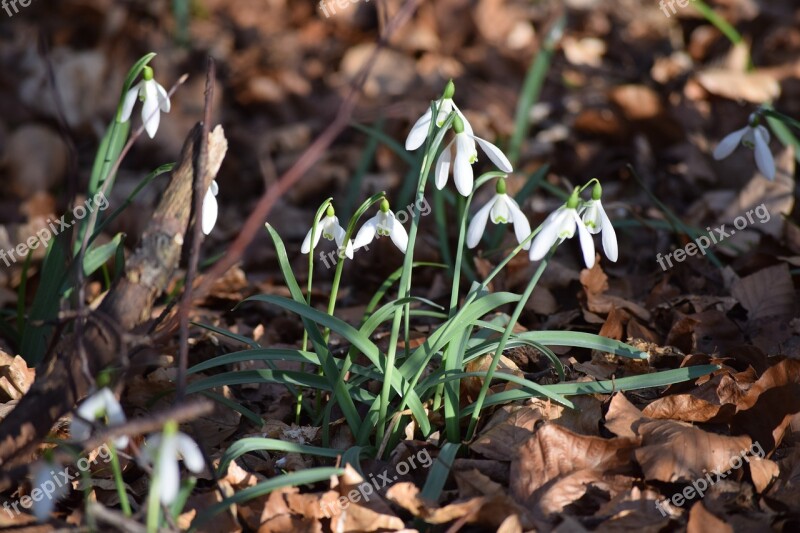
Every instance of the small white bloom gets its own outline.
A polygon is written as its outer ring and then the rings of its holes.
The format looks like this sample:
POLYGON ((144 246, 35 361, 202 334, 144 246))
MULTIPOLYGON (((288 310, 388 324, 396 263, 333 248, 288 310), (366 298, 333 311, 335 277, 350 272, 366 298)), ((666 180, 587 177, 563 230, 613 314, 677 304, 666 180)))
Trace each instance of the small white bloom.
POLYGON ((326 211, 317 222, 317 227, 314 236, 313 246, 311 241, 313 226, 308 232, 301 246, 301 253, 307 254, 318 245, 321 237, 335 241, 339 250, 344 246, 346 257, 353 259, 354 246, 351 239, 344 245, 344 240, 346 232, 339 223, 338 219, 335 215, 333 207, 329 205, 326 211))
POLYGON ((573 237, 577 227, 584 261, 588 269, 594 265, 595 257, 594 243, 585 225, 579 216, 575 206, 577 206, 577 197, 574 193, 569 201, 551 214, 542 224, 542 228, 533 241, 530 250, 530 259, 534 261, 541 260, 556 243, 573 237))
MULTIPOLYGON (((74 440, 83 441, 90 437, 92 429, 91 423, 106 418, 111 425, 118 425, 126 422, 125 414, 120 404, 111 390, 104 387, 86 399, 76 410, 77 416, 73 416, 70 426, 70 434, 74 440)), ((115 447, 124 448, 128 445, 128 437, 123 435, 115 439, 115 447)))
MULTIPOLYGON (((446 86, 442 97, 436 102, 437 112, 437 118, 436 123, 437 127, 441 127, 452 111, 455 111, 458 117, 463 121, 465 130, 471 135, 473 132, 471 126, 461 111, 457 107, 452 98, 455 90, 453 81, 451 79, 446 86)), ((407 150, 412 151, 417 149, 424 144, 429 131, 432 114, 431 108, 429 106, 426 111, 415 123, 408 135, 405 144, 407 150)))
POLYGON ((583 205, 581 218, 590 234, 602 233, 601 237, 604 253, 612 262, 616 262, 618 258, 618 246, 615 231, 601 203, 602 189, 600 184, 596 183, 593 189, 592 195, 592 199, 583 205))
POLYGON ((201 216, 201 224, 202 230, 205 235, 209 235, 216 223, 218 216, 218 203, 215 197, 218 195, 219 190, 218 185, 213 179, 204 197, 201 216))
MULTIPOLYGON (((531 234, 531 228, 529 222, 515 200, 506 194, 505 180, 502 178, 497 181, 496 195, 476 213, 468 227, 466 239, 468 248, 474 248, 479 242, 484 232, 487 222, 490 217, 494 224, 505 224, 512 222, 517 240, 520 244, 531 234)), ((530 249, 530 242, 525 245, 525 249, 530 249)))
POLYGON ((180 471, 178 461, 181 457, 188 470, 195 473, 201 473, 205 467, 203 456, 198 446, 192 438, 177 430, 177 424, 173 422, 168 422, 172 427, 161 433, 150 435, 147 439, 147 445, 142 450, 142 460, 154 467, 154 474, 157 479, 157 491, 161 502, 166 505, 170 505, 175 499, 180 489, 180 471))
POLYGON ((385 198, 381 203, 379 212, 362 226, 355 238, 353 244, 353 249, 358 249, 371 243, 376 237, 385 236, 389 236, 393 242, 401 252, 405 253, 407 248, 408 238, 406 230, 396 218, 393 212, 389 208, 389 203, 385 198))
POLYGON ((47 520, 55 506, 56 502, 68 492, 70 485, 63 481, 59 475, 64 466, 50 458, 46 454, 43 458, 31 464, 30 469, 33 489, 47 490, 44 497, 38 500, 34 499, 32 510, 35 517, 39 522, 43 522, 47 520))
POLYGON ((467 131, 465 124, 457 116, 453 122, 454 126, 455 137, 444 149, 437 160, 435 171, 435 183, 437 188, 441 189, 445 186, 453 159, 452 147, 455 143, 455 153, 453 174, 456 187, 461 195, 468 196, 472 193, 473 183, 473 172, 472 165, 478 160, 478 153, 476 147, 476 142, 495 165, 502 171, 508 173, 513 170, 510 162, 500 149, 488 141, 473 135, 471 131, 467 131))
POLYGON ((775 176, 775 163, 769 148, 770 136, 768 129, 764 126, 759 124, 761 118, 754 112, 749 118, 749 124, 745 127, 729 134, 720 142, 714 151, 713 156, 718 160, 728 157, 740 144, 754 150, 755 158, 758 169, 768 180, 773 180, 775 176))
POLYGON ((171 107, 168 93, 160 84, 153 79, 153 71, 151 67, 145 66, 142 72, 142 80, 131 88, 127 93, 124 99, 120 122, 128 122, 137 98, 143 102, 142 111, 142 119, 149 137, 154 138, 159 126, 161 112, 168 113, 171 107))

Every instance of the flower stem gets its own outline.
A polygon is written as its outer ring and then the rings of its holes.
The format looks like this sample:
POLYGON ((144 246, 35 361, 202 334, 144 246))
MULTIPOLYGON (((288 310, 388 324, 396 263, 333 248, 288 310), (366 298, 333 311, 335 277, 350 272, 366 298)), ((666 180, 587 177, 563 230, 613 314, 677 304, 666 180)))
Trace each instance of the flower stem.
POLYGON ((495 371, 501 357, 506 344, 509 339, 514 328, 539 279, 544 271, 555 248, 554 246, 546 257, 542 260, 517 304, 502 335, 494 354, 477 399, 475 403, 475 408, 471 416, 467 432, 467 441, 472 439, 475 431, 482 406, 495 371))
MULTIPOLYGON (((389 345, 387 351, 384 378, 382 386, 379 414, 376 436, 376 443, 381 444, 385 433, 387 414, 396 355, 397 345, 402 316, 408 315, 410 303, 396 310, 393 319, 389 345)), ((432 164, 446 132, 450 127, 456 115, 452 111, 432 140, 432 135, 436 121, 432 119, 425 151, 420 170, 415 198, 415 202, 418 206, 424 197, 425 188, 432 164)), ((419 210, 415 209, 413 214, 399 287, 398 299, 409 297, 413 265, 413 258, 419 222, 421 215, 419 210)), ((432 106, 432 117, 436 117, 438 112, 435 102, 432 106)), ((405 344, 408 349, 408 338, 405 344)))
POLYGON ((111 454, 111 461, 115 482, 116 489, 120 500, 120 504, 123 512, 126 517, 130 517, 132 513, 127 493, 125 487, 118 455, 116 448, 112 441, 107 444, 111 454))

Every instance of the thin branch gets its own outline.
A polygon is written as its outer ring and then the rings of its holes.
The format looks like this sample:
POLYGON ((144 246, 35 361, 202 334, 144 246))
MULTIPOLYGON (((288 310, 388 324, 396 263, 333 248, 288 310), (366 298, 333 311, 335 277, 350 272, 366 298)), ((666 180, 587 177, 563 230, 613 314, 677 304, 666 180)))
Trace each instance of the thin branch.
POLYGON ((198 258, 202 241, 202 208, 205 195, 210 183, 206 183, 208 179, 208 141, 211 129, 211 120, 216 69, 214 59, 209 55, 205 93, 205 104, 200 149, 196 162, 196 167, 194 175, 193 199, 194 222, 191 230, 189 259, 182 298, 179 309, 180 325, 180 347, 178 360, 176 401, 181 402, 185 396, 186 382, 186 374, 188 366, 188 338, 189 314, 192 302, 192 290, 197 271, 198 258))

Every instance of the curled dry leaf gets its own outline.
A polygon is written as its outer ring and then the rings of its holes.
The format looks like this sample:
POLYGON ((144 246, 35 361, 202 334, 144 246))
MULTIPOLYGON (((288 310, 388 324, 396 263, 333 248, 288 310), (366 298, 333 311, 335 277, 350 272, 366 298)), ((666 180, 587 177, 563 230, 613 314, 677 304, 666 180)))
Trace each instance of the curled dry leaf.
POLYGON ((690 422, 701 422, 722 423, 730 421, 736 411, 739 400, 746 394, 744 389, 727 371, 721 371, 710 380, 697 386, 687 393, 670 395, 657 399, 644 408, 643 414, 651 418, 660 419, 672 419, 690 422))
POLYGON ((748 436, 730 437, 711 433, 685 423, 668 420, 649 420, 639 424, 637 430, 642 438, 642 446, 633 452, 642 470, 646 479, 667 482, 690 482, 705 476, 707 472, 717 471, 725 473, 731 470, 731 460, 750 450, 752 442, 748 436))
POLYGON ((580 470, 597 470, 602 473, 626 469, 632 464, 631 453, 638 444, 638 439, 626 438, 615 438, 609 439, 579 435, 554 424, 545 424, 526 442, 521 446, 517 455, 512 462, 511 471, 511 484, 512 493, 517 501, 525 505, 536 505, 537 491, 553 480, 563 477, 580 470))
POLYGON ((697 503, 690 508, 689 519, 687 526, 687 533, 704 533, 710 531, 721 533, 733 533, 733 527, 707 510, 702 501, 697 503))
POLYGON ((800 412, 800 361, 786 358, 768 369, 753 385, 741 401, 739 410, 731 423, 733 431, 748 434, 770 454, 780 443, 789 425, 794 414, 800 412))
POLYGON ((430 524, 444 524, 456 520, 463 524, 477 524, 489 530, 501 530, 501 526, 507 531, 521 531, 533 528, 533 523, 526 510, 513 501, 510 497, 502 492, 489 496, 475 497, 465 501, 455 502, 442 507, 437 507, 432 503, 421 498, 417 487, 410 483, 397 483, 387 490, 387 499, 419 518, 430 524), (513 518, 509 523, 508 518, 513 518))

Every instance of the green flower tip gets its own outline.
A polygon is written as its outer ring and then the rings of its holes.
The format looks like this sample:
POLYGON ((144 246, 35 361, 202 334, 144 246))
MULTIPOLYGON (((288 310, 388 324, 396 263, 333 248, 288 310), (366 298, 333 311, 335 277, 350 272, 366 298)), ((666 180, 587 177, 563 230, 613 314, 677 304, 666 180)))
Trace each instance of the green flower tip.
POLYGON ((602 187, 600 183, 596 182, 592 190, 592 199, 596 201, 601 199, 602 195, 602 187))
POLYGON ((380 210, 384 213, 385 213, 389 212, 390 208, 390 204, 386 198, 384 198, 381 202, 380 206, 380 210))
POLYGON ((456 114, 454 117, 452 124, 455 132, 457 134, 463 133, 464 131, 464 124, 462 119, 456 114))
POLYGON ((153 69, 152 68, 148 66, 143 66, 142 76, 145 81, 149 81, 153 79, 154 75, 153 69))
POLYGON ((443 94, 442 98, 445 99, 450 99, 454 96, 455 88, 454 83, 452 79, 450 79, 446 85, 443 94))
POLYGON ((754 112, 749 116, 748 121, 750 127, 753 128, 757 127, 760 123, 760 113, 758 112, 754 112))
POLYGON ((505 179, 500 177, 497 181, 496 186, 496 193, 499 194, 506 194, 506 186, 505 179))
POLYGON ((328 217, 332 217, 335 215, 335 211, 333 206, 331 205, 333 204, 329 204, 326 210, 326 216, 328 217))
POLYGON ((580 203, 579 192, 579 187, 575 187, 571 195, 567 201, 566 206, 569 209, 576 209, 580 203))
POLYGON ((167 435, 175 435, 178 431, 178 423, 174 420, 169 420, 164 424, 163 433, 167 435))

